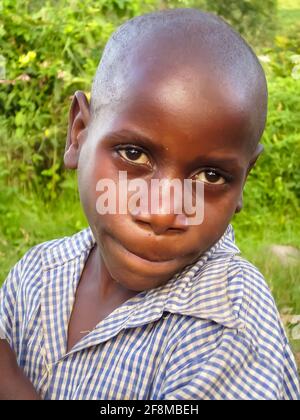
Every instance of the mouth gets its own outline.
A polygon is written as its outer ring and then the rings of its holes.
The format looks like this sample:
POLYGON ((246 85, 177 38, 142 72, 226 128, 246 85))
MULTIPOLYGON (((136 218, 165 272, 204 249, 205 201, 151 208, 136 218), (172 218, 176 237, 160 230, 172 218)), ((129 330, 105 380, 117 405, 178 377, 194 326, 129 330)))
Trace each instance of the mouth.
POLYGON ((140 253, 136 253, 130 250, 123 244, 116 239, 111 238, 115 243, 116 246, 124 253, 130 258, 132 258, 141 263, 154 265, 159 266, 169 265, 171 263, 175 264, 173 263, 176 261, 176 257, 166 259, 164 258, 151 258, 147 256, 140 253))

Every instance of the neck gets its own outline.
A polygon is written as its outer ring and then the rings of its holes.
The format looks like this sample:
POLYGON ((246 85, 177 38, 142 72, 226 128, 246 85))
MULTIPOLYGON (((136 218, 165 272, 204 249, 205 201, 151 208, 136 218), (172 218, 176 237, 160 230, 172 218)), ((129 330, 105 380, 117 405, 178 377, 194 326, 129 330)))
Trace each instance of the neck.
POLYGON ((95 284, 99 298, 100 299, 106 301, 113 299, 117 296, 124 297, 124 301, 136 295, 138 292, 130 290, 121 285, 119 282, 112 277, 106 267, 101 254, 101 251, 97 243, 91 251, 89 258, 89 264, 91 268, 91 273, 90 277, 95 284))

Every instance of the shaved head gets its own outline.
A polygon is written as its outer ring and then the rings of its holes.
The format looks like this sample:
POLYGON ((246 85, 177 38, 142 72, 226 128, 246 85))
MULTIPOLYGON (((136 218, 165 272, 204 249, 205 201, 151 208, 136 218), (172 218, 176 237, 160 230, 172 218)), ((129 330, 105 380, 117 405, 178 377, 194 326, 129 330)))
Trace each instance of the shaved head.
POLYGON ((115 32, 107 43, 93 83, 90 104, 83 92, 75 92, 69 114, 69 126, 65 156, 65 166, 78 170, 78 183, 81 202, 97 244, 97 269, 105 287, 125 291, 142 291, 163 285, 186 266, 195 262, 222 237, 232 218, 242 207, 243 189, 248 175, 263 147, 258 143, 265 124, 267 93, 264 73, 254 53, 241 37, 218 17, 193 9, 174 9, 140 16, 128 21, 115 32), (173 181, 180 181, 186 197, 186 181, 189 181, 188 196, 189 206, 197 204, 198 186, 203 187, 204 198, 200 200, 204 216, 202 223, 189 225, 184 197, 173 188, 173 181), (162 204, 161 187, 157 196, 154 185, 163 180, 171 185, 169 206, 162 204), (108 181, 115 193, 108 187, 108 195, 102 205, 105 213, 99 212, 99 181, 108 181), (120 176, 125 174, 126 179, 138 182, 137 189, 144 195, 136 200, 136 191, 121 182, 120 176), (123 191, 129 199, 124 211, 120 207, 123 191), (111 198, 115 210, 107 212, 111 198), (175 207, 184 210, 178 215, 175 207), (134 213, 129 210, 134 201, 134 213), (142 203, 145 197, 146 209, 142 203), (140 187, 140 182, 148 188, 140 187))
POLYGON ((252 112, 252 119, 255 126, 255 144, 259 141, 265 126, 267 110, 267 87, 264 72, 255 54, 242 37, 220 18, 208 13, 195 9, 177 9, 165 10, 136 17, 128 21, 118 28, 111 37, 106 45, 93 82, 91 94, 91 114, 92 118, 98 117, 104 110, 118 104, 129 97, 132 90, 146 75, 148 79, 152 79, 158 83, 168 82, 175 70, 184 72, 186 79, 197 80, 201 78, 201 84, 195 82, 195 89, 199 89, 199 95, 205 95, 205 85, 214 86, 231 98, 233 103, 252 112))

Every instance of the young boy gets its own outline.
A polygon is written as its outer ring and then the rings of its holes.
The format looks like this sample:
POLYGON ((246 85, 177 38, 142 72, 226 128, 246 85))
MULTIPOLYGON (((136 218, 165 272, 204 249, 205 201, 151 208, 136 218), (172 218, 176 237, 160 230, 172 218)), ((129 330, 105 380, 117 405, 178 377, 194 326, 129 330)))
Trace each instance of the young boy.
MULTIPOLYGON (((247 176, 263 149, 259 142, 264 129, 267 109, 267 91, 264 73, 254 53, 241 37, 218 17, 192 9, 175 9, 145 15, 130 20, 118 29, 107 44, 93 83, 90 106, 83 92, 76 92, 70 110, 68 136, 64 160, 67 168, 77 169, 80 198, 90 227, 72 236, 40 244, 30 250, 9 273, 0 294, 0 324, 5 338, 16 355, 18 364, 30 382, 14 368, 13 353, 4 375, 0 376, 0 395, 14 398, 77 399, 299 399, 299 388, 296 366, 273 299, 263 278, 256 268, 239 256, 230 222, 234 214, 241 210, 243 189, 247 176), (139 179, 150 188, 135 201, 141 201, 152 192, 152 180, 189 180, 204 190, 204 217, 201 223, 191 224, 187 212, 176 212, 179 196, 173 193, 174 205, 167 210, 161 204, 163 193, 158 197, 160 212, 136 206, 138 211, 101 212, 99 180, 109 180, 116 188, 118 205, 125 188, 119 190, 120 173, 125 173, 129 181, 139 179), (4 378, 11 374, 9 389, 4 378), (13 381, 19 387, 14 393, 13 381)), ((10 351, 2 339, 0 351, 4 357, 10 351)), ((133 199, 134 192, 127 190, 128 196, 133 199)))

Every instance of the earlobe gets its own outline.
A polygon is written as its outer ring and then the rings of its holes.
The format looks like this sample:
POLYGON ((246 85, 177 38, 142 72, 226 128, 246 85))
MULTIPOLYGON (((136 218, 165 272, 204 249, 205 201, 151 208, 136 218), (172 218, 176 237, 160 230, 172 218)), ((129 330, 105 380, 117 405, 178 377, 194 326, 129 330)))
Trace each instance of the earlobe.
POLYGON ((243 207, 243 192, 242 192, 239 198, 235 212, 236 214, 241 212, 241 211, 243 207))
POLYGON ((254 166, 257 160, 263 151, 264 150, 264 146, 260 143, 259 143, 256 148, 253 154, 253 156, 249 164, 248 170, 247 171, 247 176, 251 170, 254 166))
POLYGON ((73 97, 69 113, 69 117, 67 138, 64 157, 64 162, 65 166, 69 169, 76 169, 78 164, 79 155, 81 143, 85 140, 87 132, 88 125, 90 118, 90 113, 89 104, 85 94, 80 91, 76 91, 73 97))
MULTIPOLYGON (((261 153, 263 152, 264 148, 262 144, 260 143, 259 143, 256 148, 250 161, 247 171, 244 181, 243 186, 243 188, 245 184, 249 173, 254 166, 261 153)), ((236 213, 242 212, 241 211, 243 207, 243 191, 242 191, 238 200, 237 205, 235 212, 236 213)))

